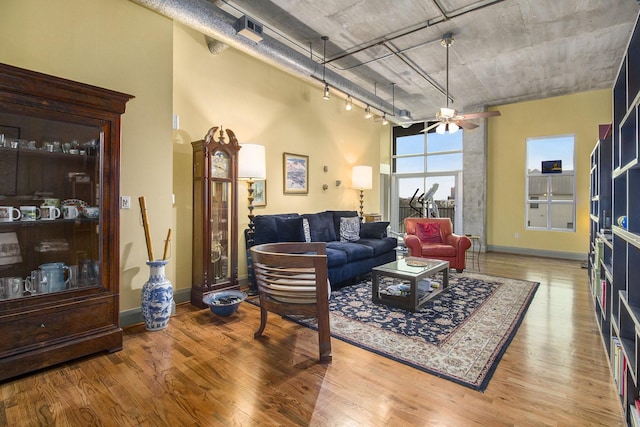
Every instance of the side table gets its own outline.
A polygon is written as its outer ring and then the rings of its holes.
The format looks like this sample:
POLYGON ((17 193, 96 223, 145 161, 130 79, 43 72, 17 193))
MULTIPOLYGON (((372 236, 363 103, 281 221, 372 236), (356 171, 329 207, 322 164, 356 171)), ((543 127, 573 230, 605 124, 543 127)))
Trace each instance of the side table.
POLYGON ((477 235, 466 234, 466 237, 470 239, 472 244, 470 254, 468 250, 465 254, 466 259, 471 261, 471 267, 473 268, 477 261, 478 270, 480 270, 480 266, 479 259, 482 246, 481 237, 477 235))

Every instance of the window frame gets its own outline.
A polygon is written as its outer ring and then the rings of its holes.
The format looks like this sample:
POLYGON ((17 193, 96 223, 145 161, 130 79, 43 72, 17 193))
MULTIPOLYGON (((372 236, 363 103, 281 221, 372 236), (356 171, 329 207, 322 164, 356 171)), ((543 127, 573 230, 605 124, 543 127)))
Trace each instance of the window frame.
POLYGON ((576 167, 576 134, 564 134, 562 135, 557 135, 527 138, 525 142, 525 230, 536 231, 576 232, 576 210, 577 198, 576 167), (572 138, 572 158, 573 168, 570 170, 563 169, 561 173, 543 173, 534 169, 532 172, 529 168, 529 143, 535 141, 557 139, 560 138, 572 138), (572 177, 572 193, 570 199, 554 199, 552 190, 553 186, 553 178, 568 176, 572 177), (553 208, 567 205, 571 206, 571 221, 566 223, 571 225, 571 227, 553 227, 553 208), (530 188, 531 178, 535 177, 542 178, 546 178, 546 193, 531 197, 530 188), (544 227, 531 225, 530 215, 532 210, 539 211, 546 208, 546 226, 544 227))

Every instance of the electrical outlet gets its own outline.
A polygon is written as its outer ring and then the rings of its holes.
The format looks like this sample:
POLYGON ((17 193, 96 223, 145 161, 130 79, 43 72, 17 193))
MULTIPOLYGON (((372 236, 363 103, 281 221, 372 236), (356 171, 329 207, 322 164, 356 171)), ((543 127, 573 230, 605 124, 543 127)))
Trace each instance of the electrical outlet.
POLYGON ((121 199, 121 209, 130 209, 131 207, 131 200, 130 196, 121 196, 120 201, 121 199))

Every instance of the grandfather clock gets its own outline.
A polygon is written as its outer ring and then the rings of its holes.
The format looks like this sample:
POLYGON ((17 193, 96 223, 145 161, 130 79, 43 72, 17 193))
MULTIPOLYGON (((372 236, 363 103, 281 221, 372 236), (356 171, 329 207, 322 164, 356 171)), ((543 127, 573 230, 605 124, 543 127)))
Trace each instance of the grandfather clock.
POLYGON ((222 290, 239 288, 237 276, 238 252, 238 215, 237 190, 238 154, 240 147, 234 134, 229 128, 223 131, 222 127, 212 127, 203 140, 192 142, 193 152, 193 247, 191 303, 205 309, 203 298, 206 294, 222 290), (225 142, 225 132, 229 140, 225 142))

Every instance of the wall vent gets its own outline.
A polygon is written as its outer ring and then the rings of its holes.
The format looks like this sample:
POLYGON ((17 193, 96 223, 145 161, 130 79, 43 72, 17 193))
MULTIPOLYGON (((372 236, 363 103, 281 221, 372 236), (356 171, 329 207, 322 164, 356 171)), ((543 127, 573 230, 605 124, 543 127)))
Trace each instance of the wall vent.
POLYGON ((263 26, 255 20, 245 15, 244 15, 238 19, 237 24, 238 33, 251 40, 255 42, 259 42, 263 39, 262 35, 263 31, 263 26))

